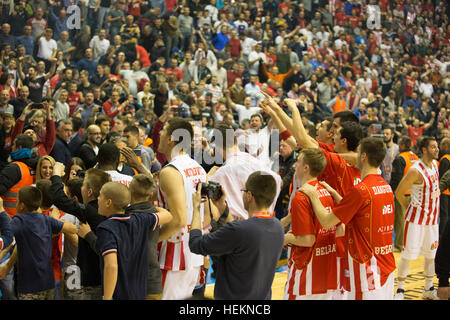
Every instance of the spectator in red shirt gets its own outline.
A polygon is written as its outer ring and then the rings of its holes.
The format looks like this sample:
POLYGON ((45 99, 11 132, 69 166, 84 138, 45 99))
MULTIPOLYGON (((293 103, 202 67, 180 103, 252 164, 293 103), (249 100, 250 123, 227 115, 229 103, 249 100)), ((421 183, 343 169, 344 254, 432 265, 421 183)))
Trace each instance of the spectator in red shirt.
POLYGON ((234 83, 236 78, 242 78, 242 74, 239 70, 239 65, 236 61, 233 65, 231 70, 227 70, 227 77, 228 87, 231 87, 234 83))
POLYGON ((436 114, 433 110, 431 118, 429 122, 425 124, 421 123, 419 119, 414 119, 413 124, 412 126, 408 126, 406 122, 405 118, 400 118, 401 122, 404 127, 408 128, 408 134, 410 138, 413 145, 415 144, 418 137, 423 136, 425 131, 431 127, 433 125, 436 114))
POLYGON ((128 100, 124 101, 121 105, 119 102, 120 94, 117 90, 113 90, 111 93, 110 98, 103 104, 103 108, 104 112, 111 120, 115 120, 117 116, 126 106, 128 102, 127 103, 128 100))
POLYGON ((52 150, 53 149, 56 137, 54 106, 54 101, 49 98, 44 98, 42 103, 43 107, 43 110, 32 109, 33 102, 27 105, 21 115, 17 120, 11 134, 11 141, 14 141, 17 135, 21 134, 24 128, 25 122, 28 116, 31 115, 29 119, 29 126, 23 133, 31 136, 35 142, 34 148, 37 148, 37 152, 39 156, 49 155, 52 150), (30 114, 34 111, 33 115, 30 114))
POLYGON ((176 58, 172 58, 170 61, 170 68, 167 68, 166 71, 166 75, 168 76, 172 75, 174 76, 176 81, 178 82, 183 80, 183 72, 178 67, 178 62, 176 58))
POLYGON ((235 29, 234 28, 231 32, 231 37, 229 41, 229 42, 231 46, 231 51, 230 53, 232 58, 238 58, 241 56, 242 50, 241 41, 238 36, 237 30, 235 29))

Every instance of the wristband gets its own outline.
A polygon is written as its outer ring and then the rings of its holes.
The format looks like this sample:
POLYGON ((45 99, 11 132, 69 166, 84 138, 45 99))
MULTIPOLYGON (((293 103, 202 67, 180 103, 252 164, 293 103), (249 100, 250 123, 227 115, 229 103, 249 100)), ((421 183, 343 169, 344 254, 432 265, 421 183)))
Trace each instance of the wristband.
POLYGON ((280 133, 280 138, 281 136, 282 140, 286 140, 290 137, 292 136, 290 132, 287 130, 284 131, 280 133))

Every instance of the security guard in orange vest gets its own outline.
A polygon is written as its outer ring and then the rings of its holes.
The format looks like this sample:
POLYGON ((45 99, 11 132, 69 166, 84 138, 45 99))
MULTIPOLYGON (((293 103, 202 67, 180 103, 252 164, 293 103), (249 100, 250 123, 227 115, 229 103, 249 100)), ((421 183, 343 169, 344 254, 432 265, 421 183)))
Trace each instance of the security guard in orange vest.
POLYGON ((337 93, 339 94, 326 105, 331 108, 333 110, 333 114, 335 114, 339 112, 347 110, 346 109, 346 105, 345 94, 346 90, 343 88, 337 93))
MULTIPOLYGON (((392 164, 392 169, 390 185, 394 193, 401 180, 413 163, 419 159, 416 154, 411 151, 411 139, 407 136, 402 136, 399 140, 398 144, 400 153, 398 155, 394 160, 392 164)), ((397 249, 401 250, 403 247, 403 238, 404 224, 405 222, 404 217, 404 213, 401 206, 395 197, 395 210, 394 229, 395 233, 394 246, 397 249)), ((409 197, 409 189, 407 193, 407 197, 409 197)))
MULTIPOLYGON (((440 144, 440 148, 442 155, 439 161, 439 174, 440 180, 444 175, 450 168, 450 138, 443 138, 440 144)), ((448 221, 448 204, 450 197, 450 192, 448 188, 445 190, 441 190, 440 207, 439 233, 441 236, 448 221)))
POLYGON ((3 200, 5 210, 11 218, 17 213, 16 207, 17 195, 20 189, 25 186, 29 186, 35 183, 35 173, 38 157, 36 154, 32 154, 31 150, 34 144, 33 138, 31 136, 24 134, 19 134, 13 142, 12 151, 10 155, 12 161, 1 170, 0 175, 0 195, 3 200))

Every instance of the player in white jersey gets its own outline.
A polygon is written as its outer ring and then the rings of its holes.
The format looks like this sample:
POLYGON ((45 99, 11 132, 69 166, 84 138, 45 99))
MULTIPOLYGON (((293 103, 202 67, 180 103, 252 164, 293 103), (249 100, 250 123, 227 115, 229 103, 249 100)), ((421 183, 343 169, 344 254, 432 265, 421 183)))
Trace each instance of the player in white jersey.
MULTIPOLYGON (((206 182, 206 172, 198 163, 189 156, 189 151, 194 130, 188 121, 180 118, 172 118, 165 125, 161 133, 158 151, 166 156, 168 163, 160 172, 160 181, 158 197, 161 206, 169 210, 173 217, 172 221, 161 228, 159 235, 159 242, 158 246, 160 267, 162 271, 163 300, 176 300, 190 298, 200 276, 200 270, 204 260, 203 256, 194 254, 189 250, 189 234, 193 211, 192 196, 196 191, 196 185, 200 182, 206 182)), ((203 205, 200 211, 203 224, 203 205)))
POLYGON ((395 299, 400 300, 404 299, 404 285, 409 269, 409 264, 410 260, 415 260, 420 255, 424 256, 425 287, 423 294, 423 299, 437 299, 436 291, 433 286, 433 280, 435 272, 434 260, 439 239, 439 204, 440 200, 439 177, 437 162, 439 151, 438 144, 434 137, 429 137, 425 136, 418 143, 418 148, 422 154, 421 158, 410 168, 399 184, 395 193, 398 201, 405 211, 404 247, 401 254, 401 258, 398 265, 398 287, 395 299), (409 188, 411 195, 411 200, 409 204, 406 201, 405 194, 409 188))

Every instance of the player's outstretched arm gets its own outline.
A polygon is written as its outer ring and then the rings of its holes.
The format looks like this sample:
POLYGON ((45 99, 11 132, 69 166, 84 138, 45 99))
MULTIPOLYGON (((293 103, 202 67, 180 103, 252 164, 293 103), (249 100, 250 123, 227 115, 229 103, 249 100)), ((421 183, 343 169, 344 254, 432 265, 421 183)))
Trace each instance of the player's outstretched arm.
POLYGON ((166 200, 170 212, 172 216, 172 220, 168 223, 163 225, 160 230, 158 241, 167 240, 179 230, 187 225, 187 219, 186 198, 184 188, 184 183, 181 175, 175 168, 168 166, 161 171, 160 176, 160 185, 161 189, 166 196, 166 200))
POLYGON ((395 192, 395 196, 396 196, 398 201, 404 210, 405 209, 406 209, 408 205, 405 195, 406 191, 409 190, 412 185, 416 183, 416 184, 420 184, 422 182, 422 178, 419 172, 414 168, 410 168, 400 182, 395 192))
POLYGON ((305 148, 317 148, 318 144, 313 138, 309 136, 306 130, 303 125, 301 118, 300 113, 298 109, 297 104, 294 99, 285 99, 284 102, 288 107, 291 111, 293 120, 293 131, 292 133, 296 139, 300 147, 305 148))

